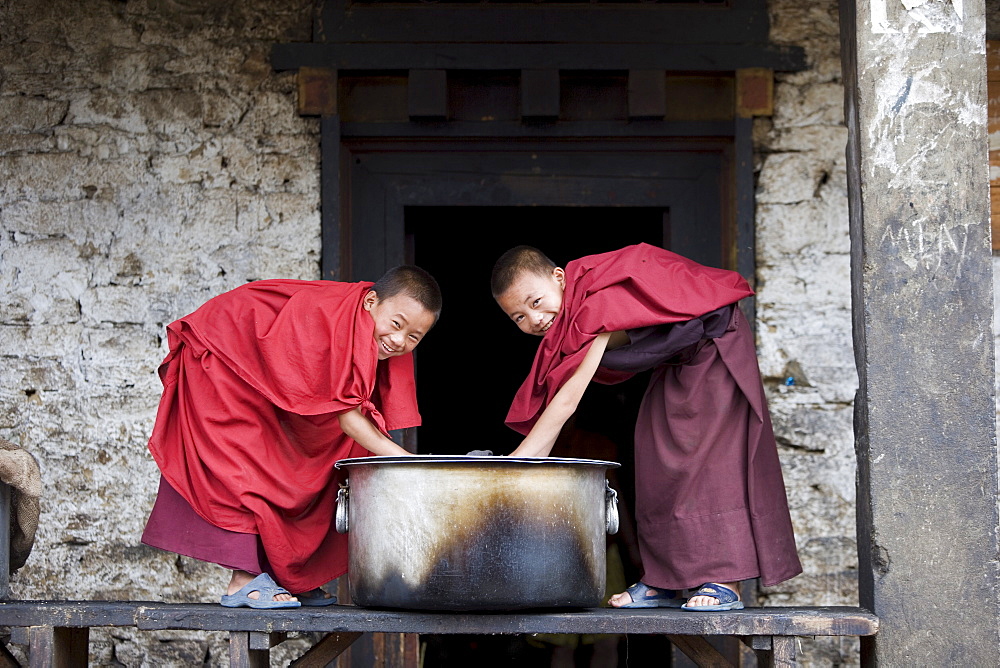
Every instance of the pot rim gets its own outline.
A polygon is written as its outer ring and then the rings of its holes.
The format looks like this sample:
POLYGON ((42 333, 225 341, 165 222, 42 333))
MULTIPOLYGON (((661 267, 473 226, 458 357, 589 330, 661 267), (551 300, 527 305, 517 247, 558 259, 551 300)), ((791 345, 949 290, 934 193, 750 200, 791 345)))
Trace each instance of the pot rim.
POLYGON ((406 456, 375 456, 350 458, 341 460, 335 463, 335 468, 339 468, 365 464, 481 464, 510 465, 518 464, 541 465, 550 464, 599 466, 605 468, 620 468, 620 463, 610 461, 574 458, 552 457, 520 457, 498 456, 442 455, 426 455, 417 454, 406 456))

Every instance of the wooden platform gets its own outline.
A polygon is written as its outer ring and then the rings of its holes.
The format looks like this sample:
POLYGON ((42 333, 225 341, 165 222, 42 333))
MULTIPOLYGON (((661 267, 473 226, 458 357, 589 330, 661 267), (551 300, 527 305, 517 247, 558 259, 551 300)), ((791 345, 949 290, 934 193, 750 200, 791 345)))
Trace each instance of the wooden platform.
POLYGON ((364 633, 489 634, 569 633, 576 634, 664 634, 700 666, 729 666, 703 636, 737 636, 756 651, 761 665, 796 666, 794 637, 806 636, 864 636, 876 634, 879 620, 871 613, 855 607, 795 607, 751 608, 739 611, 694 613, 675 609, 600 609, 498 613, 442 613, 366 609, 352 606, 279 610, 230 609, 214 604, 172 604, 153 602, 71 601, 12 601, 0 603, 0 626, 29 627, 30 666, 86 665, 89 627, 127 626, 145 630, 176 629, 231 632, 230 661, 231 666, 268 666, 269 647, 283 640, 286 632, 323 632, 330 634, 293 665, 302 666, 324 666, 364 633))

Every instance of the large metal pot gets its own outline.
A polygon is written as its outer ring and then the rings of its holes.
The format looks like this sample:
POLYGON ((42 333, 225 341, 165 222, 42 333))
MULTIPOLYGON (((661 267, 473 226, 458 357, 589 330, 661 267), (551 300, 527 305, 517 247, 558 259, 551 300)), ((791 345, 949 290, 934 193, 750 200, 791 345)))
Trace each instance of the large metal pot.
POLYGON ((409 457, 369 457, 343 460, 336 465, 348 471, 348 483, 338 492, 337 531, 349 533, 349 575, 351 598, 359 606, 433 610, 503 610, 548 607, 594 607, 603 600, 606 580, 606 534, 618 531, 617 497, 606 481, 605 469, 619 467, 615 462, 579 459, 416 455, 409 457))

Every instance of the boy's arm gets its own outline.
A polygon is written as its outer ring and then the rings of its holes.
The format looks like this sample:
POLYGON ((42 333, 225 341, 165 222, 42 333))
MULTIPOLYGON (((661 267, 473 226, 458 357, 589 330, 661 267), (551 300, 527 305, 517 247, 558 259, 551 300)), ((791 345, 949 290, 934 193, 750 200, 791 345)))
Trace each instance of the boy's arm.
POLYGON ((543 457, 548 456, 558 437, 563 426, 575 411, 588 385, 595 374, 608 343, 611 333, 602 333, 595 339, 579 367, 555 395, 546 407, 530 432, 510 456, 529 457, 543 457))
POLYGON ((369 419, 362 414, 360 408, 356 408, 338 415, 338 420, 341 428, 346 435, 375 455, 386 456, 411 455, 412 454, 401 447, 381 433, 369 419))

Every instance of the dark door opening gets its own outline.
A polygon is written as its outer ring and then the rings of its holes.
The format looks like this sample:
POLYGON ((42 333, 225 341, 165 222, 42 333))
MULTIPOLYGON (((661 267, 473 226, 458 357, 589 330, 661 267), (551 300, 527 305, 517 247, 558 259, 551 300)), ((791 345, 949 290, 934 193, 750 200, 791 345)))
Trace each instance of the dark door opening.
MULTIPOLYGON (((504 315, 490 295, 489 282, 493 263, 505 250, 522 243, 536 246, 560 266, 581 256, 608 251, 639 242, 664 245, 665 211, 657 208, 486 207, 406 207, 405 214, 407 237, 412 243, 413 261, 433 274, 441 285, 445 300, 441 319, 416 352, 418 396, 424 425, 418 430, 418 452, 425 454, 463 454, 474 449, 491 449, 497 454, 508 454, 520 442, 521 436, 503 424, 515 392, 527 374, 540 339, 522 333, 504 315)), ((581 415, 605 414, 610 406, 621 404, 620 389, 596 385, 588 389, 581 415)))

